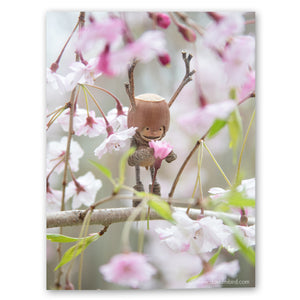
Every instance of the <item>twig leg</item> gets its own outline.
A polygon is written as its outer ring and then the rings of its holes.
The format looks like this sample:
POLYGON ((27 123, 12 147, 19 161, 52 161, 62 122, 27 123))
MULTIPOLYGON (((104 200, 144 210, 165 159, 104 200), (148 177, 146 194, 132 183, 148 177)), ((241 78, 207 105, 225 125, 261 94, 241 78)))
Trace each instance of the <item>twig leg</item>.
MULTIPOLYGON (((154 166, 151 166, 150 168, 151 178, 153 183, 153 194, 160 196, 161 196, 160 188, 160 184, 157 181, 154 175, 155 174, 155 170, 154 166)), ((150 184, 149 187, 149 192, 151 192, 152 190, 152 184, 150 184)))
MULTIPOLYGON (((140 179, 140 166, 136 165, 135 167, 136 173, 136 184, 133 188, 137 191, 142 192, 144 191, 144 187, 140 179)), ((133 207, 136 207, 141 201, 140 199, 137 199, 133 200, 133 207)))

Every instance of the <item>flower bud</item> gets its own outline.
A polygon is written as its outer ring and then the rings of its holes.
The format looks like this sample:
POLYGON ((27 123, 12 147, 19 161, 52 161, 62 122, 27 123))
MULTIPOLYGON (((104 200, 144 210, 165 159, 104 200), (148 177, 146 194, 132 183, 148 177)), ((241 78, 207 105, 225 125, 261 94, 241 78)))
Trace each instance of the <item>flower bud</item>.
POLYGON ((166 54, 160 55, 159 54, 158 58, 160 62, 163 66, 169 65, 170 63, 170 57, 168 53, 164 53, 166 54))
POLYGON ((186 41, 190 42, 194 42, 196 40, 196 36, 195 32, 191 29, 181 24, 177 24, 178 30, 182 35, 186 41))
POLYGON ((169 15, 168 15, 164 13, 149 13, 149 17, 153 19, 158 26, 165 29, 170 25, 171 21, 169 15))

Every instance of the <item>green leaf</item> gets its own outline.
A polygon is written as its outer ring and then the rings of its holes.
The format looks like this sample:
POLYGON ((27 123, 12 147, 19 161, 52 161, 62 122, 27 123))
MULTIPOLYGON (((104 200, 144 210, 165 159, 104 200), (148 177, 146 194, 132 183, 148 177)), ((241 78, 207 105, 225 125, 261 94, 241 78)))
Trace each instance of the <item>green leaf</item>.
POLYGON ((119 168, 119 185, 122 185, 124 183, 125 179, 125 172, 127 163, 129 156, 130 156, 134 153, 136 149, 135 147, 131 147, 128 151, 124 153, 120 161, 119 168))
POLYGON ((110 170, 106 167, 102 165, 97 162, 90 160, 88 161, 93 165, 105 175, 108 179, 112 180, 112 174, 110 170))
POLYGON ((79 238, 75 238, 67 236, 66 236, 59 234, 47 234, 47 239, 53 242, 63 243, 76 242, 79 240, 81 239, 79 238))
POLYGON ((241 142, 243 134, 242 122, 239 110, 236 108, 230 115, 227 122, 229 131, 230 138, 230 142, 229 147, 233 149, 233 161, 236 162, 237 156, 237 149, 239 145, 241 142))
POLYGON ((242 253, 247 260, 254 266, 255 264, 255 251, 250 247, 245 244, 244 239, 238 232, 239 231, 233 230, 234 238, 236 242, 240 248, 241 253, 242 253))
POLYGON ((165 201, 158 199, 152 199, 148 201, 148 205, 157 212, 160 216, 169 221, 173 223, 176 221, 173 219, 171 210, 169 204, 165 201))
POLYGON ((62 266, 69 262, 75 258, 88 247, 89 244, 95 241, 100 237, 99 234, 95 234, 79 240, 79 242, 75 245, 71 247, 66 251, 58 265, 56 266, 55 271, 62 266))
POLYGON ((210 258, 209 262, 212 267, 214 265, 216 261, 219 256, 220 253, 222 249, 222 246, 220 246, 215 254, 210 258))
POLYGON ((216 119, 210 128, 208 134, 207 133, 207 138, 211 138, 217 134, 227 123, 227 121, 225 120, 220 119, 216 119))

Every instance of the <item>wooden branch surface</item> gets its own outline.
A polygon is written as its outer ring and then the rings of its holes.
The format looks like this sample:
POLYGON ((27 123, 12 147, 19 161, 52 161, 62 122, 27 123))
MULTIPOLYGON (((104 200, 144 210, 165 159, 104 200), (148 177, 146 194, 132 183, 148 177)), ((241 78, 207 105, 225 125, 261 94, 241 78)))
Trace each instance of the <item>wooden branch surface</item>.
MULTIPOLYGON (((125 222, 134 210, 136 208, 128 207, 122 208, 117 208, 95 209, 91 216, 90 225, 96 224, 106 226, 115 223, 125 222)), ((53 213, 47 215, 47 228, 51 228, 60 227, 81 225, 83 221, 83 217, 85 210, 71 210, 69 211, 61 211, 53 213)), ((204 216, 214 216, 218 218, 226 217, 234 222, 239 223, 240 219, 240 215, 219 212, 209 211, 204 211, 204 216)), ((198 218, 200 214, 200 210, 196 209, 190 209, 189 214, 190 218, 194 219, 194 220, 198 218)), ((151 211, 150 216, 150 220, 157 220, 162 219, 155 211, 151 211)), ((255 218, 249 216, 248 221, 248 225, 252 225, 255 224, 255 218)), ((181 211, 185 212, 187 208, 177 207, 172 208, 177 211, 181 211)), ((137 215, 136 221, 140 221, 140 215, 137 215)))

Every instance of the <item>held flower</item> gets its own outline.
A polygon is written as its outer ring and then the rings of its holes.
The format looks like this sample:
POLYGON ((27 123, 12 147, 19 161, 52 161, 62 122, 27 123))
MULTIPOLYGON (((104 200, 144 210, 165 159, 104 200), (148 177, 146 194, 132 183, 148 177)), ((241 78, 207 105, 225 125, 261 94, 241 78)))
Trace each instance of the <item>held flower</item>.
POLYGON ((154 150, 155 164, 156 169, 160 168, 163 159, 164 159, 170 154, 173 148, 171 145, 164 141, 150 141, 149 144, 150 148, 153 148, 154 150))
POLYGON ((146 282, 150 280, 152 276, 157 272, 147 261, 146 257, 140 253, 132 252, 130 253, 119 254, 112 257, 109 263, 100 267, 99 270, 104 277, 106 281, 115 283, 126 286, 129 286, 133 288, 138 288, 141 284, 146 282))
POLYGON ((66 189, 66 197, 67 199, 71 197, 73 197, 72 205, 72 209, 76 209, 79 208, 83 203, 86 207, 94 203, 96 195, 98 191, 102 186, 102 182, 98 179, 95 179, 94 175, 90 172, 89 172, 75 180, 71 181, 68 185, 66 189))

